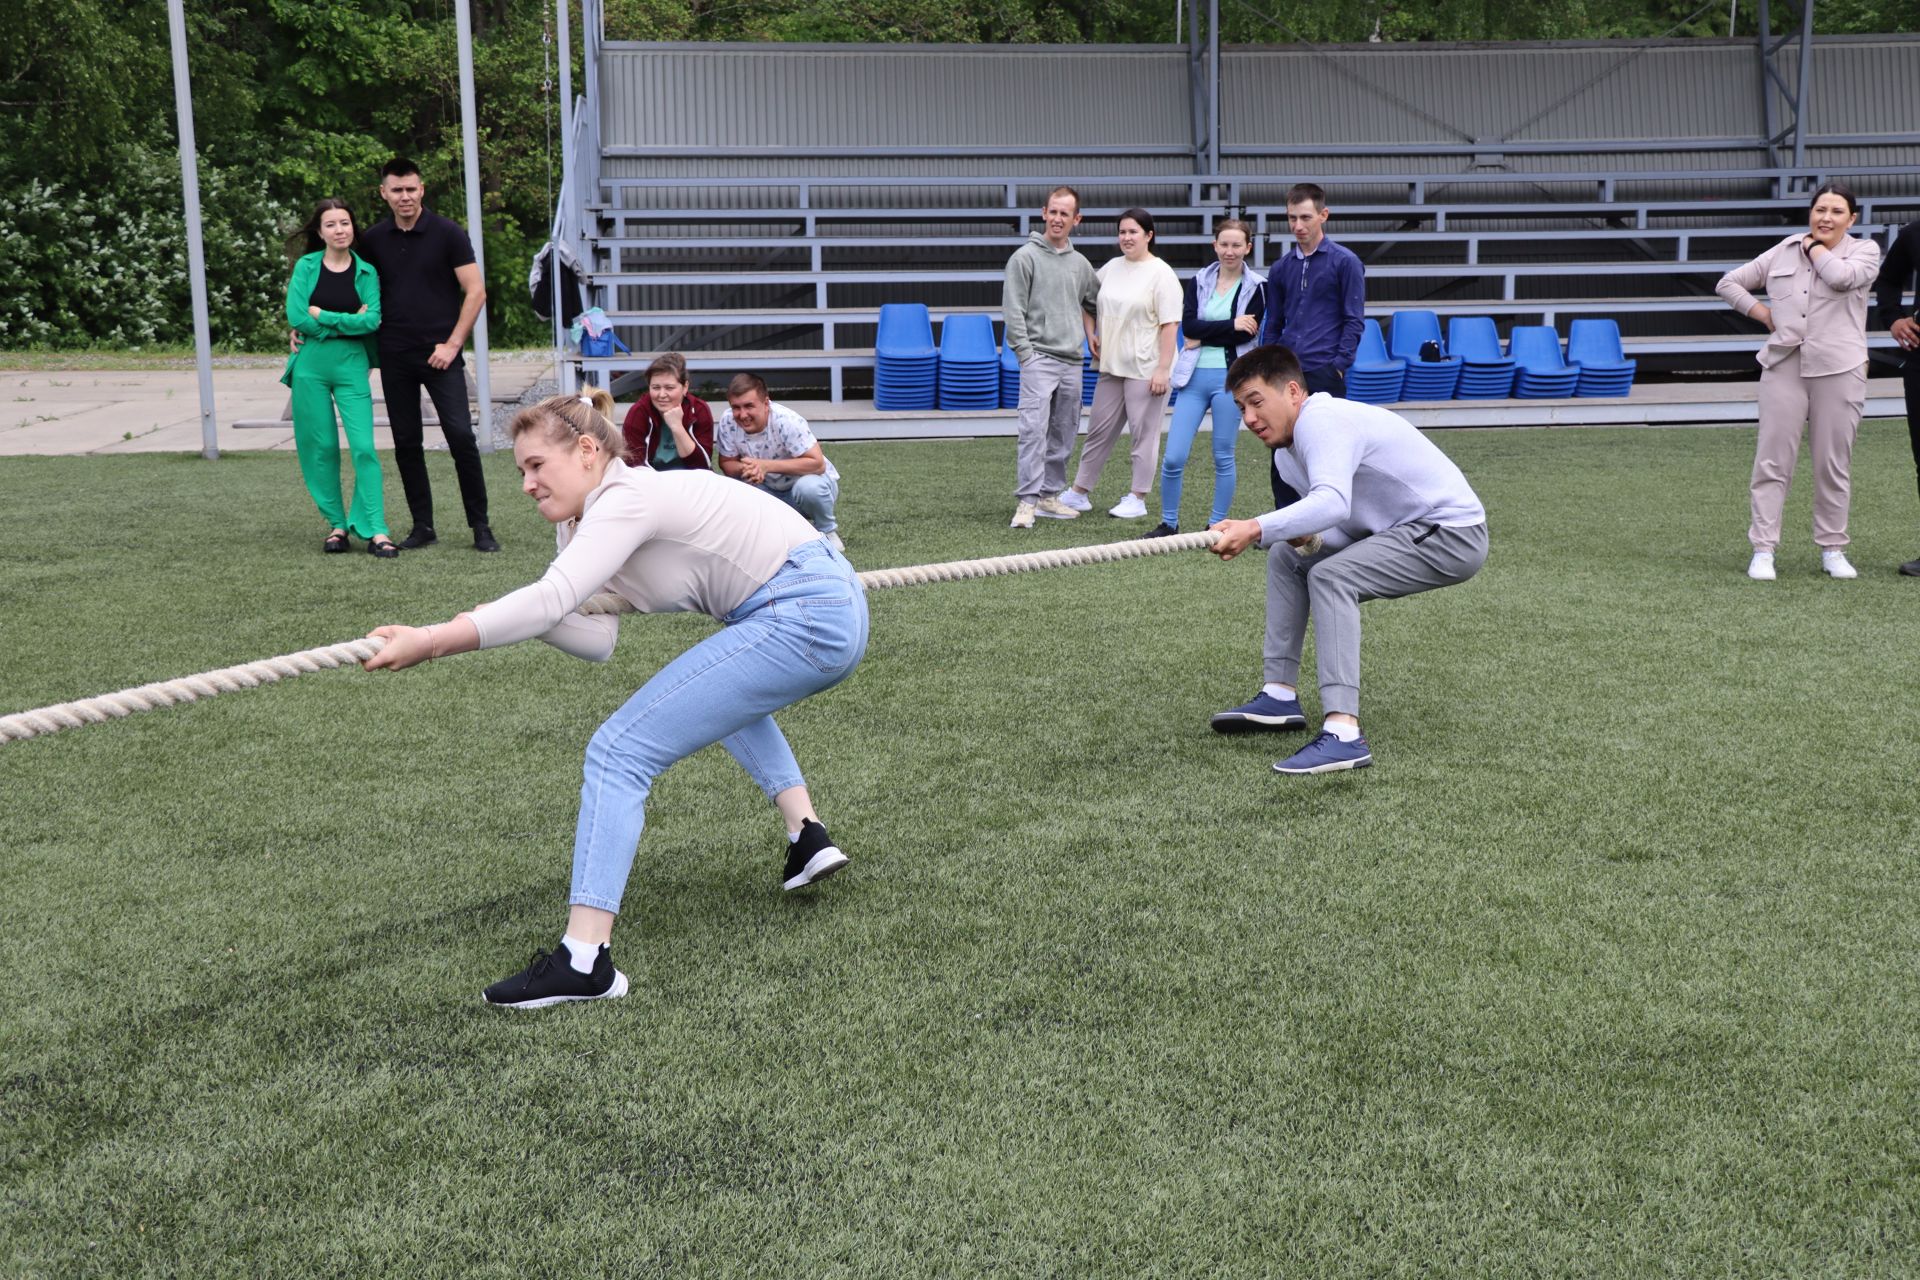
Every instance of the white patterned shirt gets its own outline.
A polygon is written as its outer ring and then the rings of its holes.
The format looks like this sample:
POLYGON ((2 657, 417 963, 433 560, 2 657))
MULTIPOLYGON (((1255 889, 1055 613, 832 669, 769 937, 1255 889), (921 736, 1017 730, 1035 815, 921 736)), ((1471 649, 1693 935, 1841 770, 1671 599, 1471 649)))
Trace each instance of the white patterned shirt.
MULTIPOLYGON (((716 424, 715 435, 716 448, 722 457, 749 457, 764 460, 784 460, 803 456, 818 443, 807 422, 801 415, 776 402, 768 402, 768 424, 761 432, 749 434, 736 421, 731 407, 723 413, 716 424)), ((799 477, 782 473, 767 473, 764 487, 782 491, 790 489, 799 477)), ((825 462, 824 476, 837 481, 837 472, 830 460, 825 462)))

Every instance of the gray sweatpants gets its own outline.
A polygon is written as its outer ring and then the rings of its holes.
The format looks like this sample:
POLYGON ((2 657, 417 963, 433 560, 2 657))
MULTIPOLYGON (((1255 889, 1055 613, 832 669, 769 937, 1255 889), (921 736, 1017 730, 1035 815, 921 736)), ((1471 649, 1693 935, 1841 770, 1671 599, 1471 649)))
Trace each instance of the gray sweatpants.
POLYGON ((1286 543, 1269 549, 1266 633, 1263 666, 1265 681, 1296 686, 1309 613, 1313 621, 1322 713, 1358 715, 1361 638, 1359 605, 1365 600, 1397 598, 1466 581, 1482 567, 1488 554, 1488 526, 1448 527, 1410 522, 1381 531, 1339 550, 1304 558, 1286 543))
POLYGON ((1079 361, 1069 362, 1037 350, 1021 367, 1016 466, 1016 501, 1033 502, 1067 488, 1066 466, 1080 423, 1083 369, 1079 361))

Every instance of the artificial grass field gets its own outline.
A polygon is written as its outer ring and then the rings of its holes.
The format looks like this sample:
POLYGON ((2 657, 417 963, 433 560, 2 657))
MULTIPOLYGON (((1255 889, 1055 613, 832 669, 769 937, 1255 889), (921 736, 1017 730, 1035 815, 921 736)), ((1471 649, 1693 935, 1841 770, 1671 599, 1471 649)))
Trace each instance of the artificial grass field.
MULTIPOLYGON (((874 593, 870 654, 850 681, 781 715, 850 869, 813 892, 781 895, 778 817, 718 747, 676 767, 656 787, 614 954, 634 983, 626 1000, 519 1014, 482 1007, 477 993, 560 934, 582 749, 594 725, 710 622, 628 617, 614 661, 593 667, 533 643, 388 675, 332 672, 0 748, 0 950, 8 974, 0 1004, 0 1274, 11 1276, 1897 1276, 1920 1272, 1919 584, 1892 571, 1920 550, 1920 517, 1901 423, 1870 422, 1854 456, 1854 583, 1818 574, 1804 473, 1790 500, 1778 583, 1743 578, 1750 430, 1439 433, 1491 510, 1492 558, 1467 585, 1366 608, 1363 714, 1374 768, 1299 780, 1269 770, 1302 736, 1215 737, 1206 717, 1258 688, 1263 558, 1189 555, 874 593)), ((432 460, 444 542, 393 561, 326 555, 290 455, 0 460, 0 711, 18 710, 443 617, 537 577, 553 545, 501 454, 488 460, 501 555, 467 550, 445 456, 432 460)), ((1092 517, 1010 532, 1012 443, 834 444, 850 558, 864 568, 1114 540, 1143 530, 1097 514, 1119 496, 1125 459, 1110 465, 1092 517)), ((1264 506, 1264 449, 1242 434, 1239 515, 1264 506)), ((1189 476, 1186 528, 1202 524, 1212 474, 1202 445, 1189 476)))

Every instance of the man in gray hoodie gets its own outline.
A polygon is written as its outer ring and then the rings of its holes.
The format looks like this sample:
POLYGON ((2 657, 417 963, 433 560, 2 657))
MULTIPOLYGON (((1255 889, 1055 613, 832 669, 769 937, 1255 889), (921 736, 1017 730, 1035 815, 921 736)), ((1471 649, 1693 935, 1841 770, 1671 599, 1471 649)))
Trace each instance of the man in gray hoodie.
POLYGON ((1071 246, 1070 235, 1080 221, 1078 192, 1063 185, 1050 191, 1043 209, 1044 231, 1035 231, 1012 256, 1006 268, 1002 304, 1006 341, 1021 364, 1015 512, 1010 527, 1032 529, 1036 515, 1059 519, 1074 519, 1080 513, 1057 500, 1066 483, 1065 465, 1077 433, 1081 412, 1083 343, 1090 339, 1099 285, 1090 262, 1071 246))

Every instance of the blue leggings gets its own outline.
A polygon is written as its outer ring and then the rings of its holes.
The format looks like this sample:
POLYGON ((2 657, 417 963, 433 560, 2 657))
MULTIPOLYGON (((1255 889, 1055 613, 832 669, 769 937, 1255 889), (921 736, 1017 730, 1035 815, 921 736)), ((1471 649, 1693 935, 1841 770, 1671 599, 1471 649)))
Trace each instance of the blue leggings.
POLYGON ((1208 525, 1227 518, 1236 483, 1236 446, 1241 417, 1232 396, 1225 391, 1226 368, 1195 368, 1189 382, 1180 391, 1167 438, 1161 477, 1162 521, 1177 528, 1185 468, 1203 415, 1212 408, 1212 450, 1215 469, 1213 501, 1208 525))

